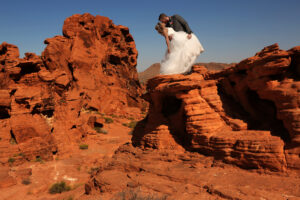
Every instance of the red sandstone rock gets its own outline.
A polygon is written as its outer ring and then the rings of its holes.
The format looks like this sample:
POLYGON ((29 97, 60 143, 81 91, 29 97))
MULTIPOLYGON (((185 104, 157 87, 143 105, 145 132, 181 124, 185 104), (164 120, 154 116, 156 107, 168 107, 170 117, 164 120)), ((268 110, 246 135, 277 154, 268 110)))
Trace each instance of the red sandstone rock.
MULTIPOLYGON (((150 149, 146 150, 134 147, 130 144, 126 144, 119 147, 111 159, 104 161, 97 171, 92 174, 90 180, 85 186, 85 193, 88 195, 83 195, 81 199, 88 198, 95 198, 100 196, 104 199, 113 199, 121 196, 130 194, 141 197, 155 197, 159 199, 243 199, 247 200, 263 198, 282 199, 283 195, 288 197, 297 199, 299 195, 299 190, 296 186, 299 181, 299 177, 295 176, 279 176, 267 174, 259 174, 245 170, 242 170, 215 160, 211 157, 187 151, 183 153, 175 150, 150 149)), ((259 146, 253 144, 253 152, 247 150, 249 144, 240 142, 238 148, 241 152, 245 151, 253 155, 258 152, 254 157, 247 155, 248 158, 253 158, 252 162, 260 158, 257 148, 259 146)), ((240 162, 245 162, 242 156, 240 162)))
MULTIPOLYGON (((262 190, 266 192, 267 198, 282 199, 282 192, 276 193, 287 185, 293 176, 298 183, 300 165, 299 112, 300 83, 297 71, 299 65, 298 52, 298 46, 288 51, 280 50, 277 43, 265 48, 254 56, 243 61, 232 67, 219 72, 207 72, 202 66, 194 66, 192 75, 160 75, 148 80, 147 85, 147 93, 142 96, 150 105, 147 117, 138 123, 133 133, 132 144, 125 144, 91 176, 90 180, 85 186, 85 192, 89 195, 101 194, 108 199, 118 192, 123 191, 123 193, 139 188, 148 194, 166 195, 169 199, 214 199, 219 197, 229 199, 249 199, 264 198, 262 191, 257 190, 260 184, 271 186, 262 190), (280 180, 277 186, 273 185, 278 179, 274 175, 268 184, 267 177, 259 181, 256 173, 246 175, 244 170, 230 171, 231 177, 224 177, 228 172, 229 164, 238 166, 244 169, 273 172, 291 175, 285 180, 280 180), (249 187, 251 191, 244 191, 244 183, 248 187, 251 182, 256 184, 249 187), (186 183, 191 183, 197 188, 189 187, 186 183), (218 195, 213 197, 209 195, 218 195)), ((297 188, 291 196, 296 198, 300 194, 297 188)))
POLYGON ((0 188, 3 188, 11 186, 17 184, 16 178, 15 180, 12 176, 9 175, 9 169, 7 168, 0 168, 0 188))
MULTIPOLYGON (((265 48, 254 56, 220 72, 208 72, 204 67, 195 65, 191 75, 166 75, 154 77, 147 82, 148 93, 142 96, 151 104, 146 118, 138 123, 133 133, 132 143, 121 146, 112 157, 102 164, 85 186, 85 193, 110 195, 131 188, 141 188, 146 192, 168 195, 172 199, 213 198, 217 197, 230 199, 265 198, 279 199, 287 191, 294 197, 299 196, 299 191, 294 186, 299 182, 297 178, 289 177, 275 180, 273 176, 261 178, 242 170, 234 170, 229 164, 236 165, 245 169, 252 169, 292 173, 299 173, 300 159, 299 76, 300 72, 300 47, 295 47, 288 51, 280 50, 279 45, 275 44, 265 48), (270 187, 262 189, 268 183, 272 183, 270 187), (264 178, 270 180, 263 183, 264 178)), ((143 102, 140 98, 142 91, 137 78, 136 65, 137 53, 133 39, 127 27, 114 25, 108 17, 76 14, 66 19, 63 28, 63 36, 57 36, 45 40, 46 47, 41 57, 31 53, 26 53, 24 58, 19 58, 19 52, 16 46, 5 43, 0 45, 0 165, 17 165, 25 161, 41 158, 45 160, 53 160, 53 154, 61 154, 66 152, 66 146, 77 146, 88 135, 97 134, 95 128, 105 127, 104 114, 128 115, 140 110, 143 102)), ((1 170, 0 175, 0 187, 7 187, 17 183, 8 170, 1 170)), ((15 172, 17 179, 31 175, 29 170, 15 172)))
POLYGON ((109 18, 98 15, 94 16, 87 13, 82 15, 76 14, 66 19, 63 28, 63 36, 56 36, 45 40, 46 47, 41 56, 31 53, 26 53, 24 58, 19 58, 18 48, 14 45, 4 43, 0 45, 0 149, 0 162, 4 165, 8 165, 8 158, 13 157, 15 161, 11 164, 17 165, 26 160, 32 160, 39 158, 46 160, 52 160, 52 154, 65 152, 66 146, 73 144, 78 148, 78 144, 87 134, 96 132, 94 128, 104 122, 103 115, 108 114, 127 116, 135 112, 141 113, 142 101, 140 97, 142 90, 138 80, 136 68, 137 52, 134 41, 127 27, 114 24, 109 18))
MULTIPOLYGON (((246 59, 234 67, 215 73, 208 73, 200 66, 194 66, 194 72, 190 75, 172 75, 158 76, 148 80, 147 86, 148 94, 144 96, 150 103, 148 118, 143 121, 143 127, 136 130, 132 140, 134 145, 144 148, 149 147, 168 149, 168 143, 164 141, 164 145, 159 144, 162 140, 160 126, 164 124, 166 130, 170 130, 170 138, 176 138, 184 148, 213 156, 226 162, 235 164, 244 168, 261 168, 278 171, 285 171, 289 169, 299 170, 296 163, 300 163, 299 154, 299 111, 299 83, 294 66, 298 66, 294 59, 298 51, 294 48, 288 52, 281 49, 275 44, 265 48, 253 57, 246 59)), ((177 149, 171 145, 172 149, 177 149)))
POLYGON ((9 44, 5 42, 3 42, 0 46, 0 60, 4 61, 5 62, 7 60, 11 60, 20 58, 19 57, 19 51, 18 47, 12 44, 9 44))

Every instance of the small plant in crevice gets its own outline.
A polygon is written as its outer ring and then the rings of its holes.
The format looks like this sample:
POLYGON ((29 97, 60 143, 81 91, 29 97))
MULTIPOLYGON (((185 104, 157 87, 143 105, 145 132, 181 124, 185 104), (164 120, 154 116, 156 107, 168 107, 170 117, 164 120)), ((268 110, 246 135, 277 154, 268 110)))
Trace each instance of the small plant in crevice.
POLYGON ((35 162, 40 162, 42 165, 44 162, 41 157, 37 156, 39 157, 36 157, 35 162))
POLYGON ((81 144, 80 146, 79 144, 79 149, 85 150, 88 149, 88 144, 81 144))
POLYGON ((133 117, 129 117, 126 119, 133 121, 135 119, 133 117))
POLYGON ((109 132, 105 129, 100 127, 94 127, 94 131, 95 129, 97 133, 107 134, 109 132))
POLYGON ((92 174, 100 169, 99 167, 93 167, 87 172, 90 174, 92 174))
POLYGON ((10 142, 10 144, 14 145, 17 144, 17 143, 15 138, 11 137, 10 142))
POLYGON ((121 125, 134 129, 137 124, 137 122, 136 121, 132 121, 128 123, 124 123, 121 125))
POLYGON ((71 187, 68 185, 63 181, 60 182, 56 183, 55 183, 50 187, 49 192, 51 194, 61 193, 67 191, 71 190, 71 187))
POLYGON ((105 121, 105 123, 109 123, 107 124, 112 123, 115 121, 111 118, 107 117, 103 117, 105 121))
POLYGON ((66 99, 63 98, 59 100, 59 103, 64 104, 67 102, 66 99))
POLYGON ((23 179, 22 182, 23 185, 27 185, 31 184, 31 181, 28 177, 27 179, 23 179))
POLYGON ((114 114, 109 115, 113 118, 118 118, 118 116, 114 114))
POLYGON ((15 162, 15 158, 11 157, 8 159, 9 164, 10 163, 11 164, 15 162))
POLYGON ((91 107, 85 108, 87 107, 82 107, 80 111, 83 113, 94 114, 102 115, 98 110, 98 109, 91 107))

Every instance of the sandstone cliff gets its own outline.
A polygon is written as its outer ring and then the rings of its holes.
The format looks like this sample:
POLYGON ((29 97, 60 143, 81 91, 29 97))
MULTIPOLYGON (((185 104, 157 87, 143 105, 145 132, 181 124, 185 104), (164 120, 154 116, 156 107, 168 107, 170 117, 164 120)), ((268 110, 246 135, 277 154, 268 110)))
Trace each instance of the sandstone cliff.
POLYGON ((147 85, 147 93, 142 96, 150 103, 149 111, 147 117, 138 123, 133 133, 132 144, 126 144, 120 147, 113 157, 101 166, 86 185, 86 193, 90 195, 99 194, 106 195, 122 191, 126 193, 139 188, 151 194, 164 195, 168 199, 272 199, 286 198, 283 194, 289 193, 291 198, 299 196, 300 192, 295 185, 299 181, 300 163, 300 146, 299 139, 300 111, 299 107, 300 79, 300 46, 287 51, 279 49, 279 45, 275 44, 264 48, 254 56, 244 60, 234 66, 219 72, 209 72, 204 66, 194 65, 192 75, 160 75, 148 80, 147 85), (271 174, 276 176, 269 175, 259 176, 256 172, 271 174), (278 174, 286 175, 279 179, 278 174), (233 167, 237 166, 245 170, 233 167))
POLYGON ((103 127, 103 114, 112 114, 122 116, 138 116, 140 112, 141 102, 140 96, 142 91, 138 78, 136 67, 138 53, 135 47, 135 43, 127 27, 114 24, 109 18, 101 16, 93 16, 89 14, 76 14, 66 19, 63 26, 63 36, 57 36, 45 40, 46 47, 41 56, 37 56, 33 53, 26 53, 25 58, 19 58, 19 50, 15 45, 4 43, 0 45, 0 153, 0 164, 5 165, 9 163, 15 165, 38 158, 45 160, 51 160, 54 154, 65 151, 65 147, 71 144, 80 142, 86 135, 95 133, 94 126, 103 127))
POLYGON ((288 51, 280 50, 277 44, 265 48, 253 57, 244 60, 235 66, 216 73, 207 73, 204 67, 195 66, 193 74, 186 76, 182 75, 158 76, 148 81, 146 98, 150 103, 149 114, 144 122, 144 130, 136 131, 133 137, 133 144, 144 148, 149 147, 162 149, 169 148, 175 148, 179 145, 191 151, 195 151, 221 159, 228 163, 232 163, 245 168, 266 168, 272 170, 284 171, 288 169, 294 169, 299 170, 300 162, 299 155, 300 151, 299 140, 300 135, 299 122, 299 96, 300 87, 299 76, 299 46, 288 51))

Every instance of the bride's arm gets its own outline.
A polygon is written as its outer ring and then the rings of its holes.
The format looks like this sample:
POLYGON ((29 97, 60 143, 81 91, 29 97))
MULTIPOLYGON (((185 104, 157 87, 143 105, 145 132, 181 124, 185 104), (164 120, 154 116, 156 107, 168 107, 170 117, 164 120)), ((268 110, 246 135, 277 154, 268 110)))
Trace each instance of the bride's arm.
POLYGON ((163 35, 165 38, 168 50, 168 53, 170 53, 170 43, 168 35, 168 30, 165 28, 164 27, 163 35))

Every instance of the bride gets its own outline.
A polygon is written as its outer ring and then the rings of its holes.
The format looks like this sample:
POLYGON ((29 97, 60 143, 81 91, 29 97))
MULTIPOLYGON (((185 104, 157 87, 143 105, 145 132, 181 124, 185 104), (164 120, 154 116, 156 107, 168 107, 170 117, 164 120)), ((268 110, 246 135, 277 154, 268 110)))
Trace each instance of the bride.
POLYGON ((187 37, 187 32, 181 31, 175 32, 173 28, 169 27, 166 27, 164 23, 159 22, 155 27, 159 34, 165 37, 166 42, 167 46, 167 50, 165 56, 161 62, 160 73, 165 75, 170 74, 184 74, 190 72, 191 68, 194 63, 196 59, 204 50, 204 49, 195 34, 192 33, 192 36, 189 40, 187 37))

